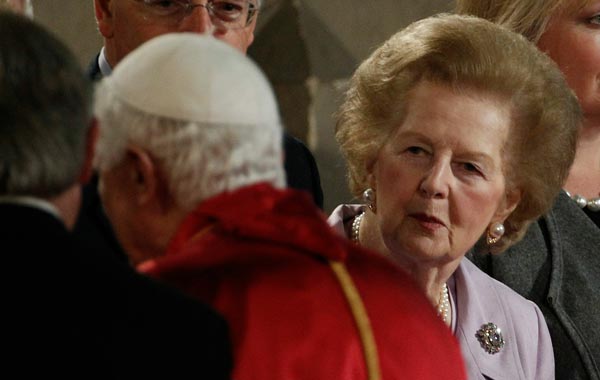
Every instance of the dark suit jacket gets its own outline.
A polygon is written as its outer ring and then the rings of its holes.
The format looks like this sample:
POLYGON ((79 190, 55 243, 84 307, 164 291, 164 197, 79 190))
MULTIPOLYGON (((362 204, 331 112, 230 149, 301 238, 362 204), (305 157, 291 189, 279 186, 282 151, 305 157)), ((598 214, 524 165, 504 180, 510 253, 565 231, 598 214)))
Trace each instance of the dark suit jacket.
MULTIPOLYGON (((99 248, 124 261, 125 256, 103 211, 97 188, 97 177, 84 187, 83 202, 78 220, 74 229, 74 233, 99 248)), ((318 169, 314 157, 307 147, 297 139, 285 132, 284 135, 285 169, 288 187, 308 191, 319 208, 323 208, 323 196, 318 169)), ((88 67, 88 76, 95 81, 102 78, 97 56, 88 67)))
POLYGON ((2 304, 3 324, 0 343, 3 347, 2 370, 18 378, 103 379, 173 378, 227 379, 232 368, 226 322, 209 308, 149 279, 136 274, 124 264, 110 260, 104 253, 84 248, 68 233, 61 222, 53 216, 39 209, 20 205, 0 204, 0 240, 2 244, 2 304))
POLYGON ((475 255, 471 258, 480 268, 538 305, 543 313, 549 328, 554 347, 556 374, 556 380, 567 380, 600 379, 600 286, 600 230, 566 194, 561 193, 550 212, 531 225, 523 240, 501 255, 475 255))

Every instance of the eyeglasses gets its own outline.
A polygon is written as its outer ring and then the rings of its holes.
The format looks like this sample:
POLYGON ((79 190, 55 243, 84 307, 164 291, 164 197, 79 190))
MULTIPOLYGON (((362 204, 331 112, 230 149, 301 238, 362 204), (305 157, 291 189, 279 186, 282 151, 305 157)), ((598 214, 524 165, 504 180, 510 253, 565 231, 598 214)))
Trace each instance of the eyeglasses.
POLYGON ((135 0, 142 3, 149 14, 157 19, 167 23, 176 24, 180 22, 187 16, 191 14, 196 7, 202 7, 206 9, 210 17, 212 24, 218 29, 227 30, 244 28, 250 24, 258 10, 256 5, 249 0, 209 0, 204 4, 194 4, 192 0, 135 0))

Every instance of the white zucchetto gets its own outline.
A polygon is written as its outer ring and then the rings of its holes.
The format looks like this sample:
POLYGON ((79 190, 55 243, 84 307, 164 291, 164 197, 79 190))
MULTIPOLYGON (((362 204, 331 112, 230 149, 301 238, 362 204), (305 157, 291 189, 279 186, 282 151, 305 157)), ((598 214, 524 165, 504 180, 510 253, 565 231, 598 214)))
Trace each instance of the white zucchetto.
POLYGON ((151 39, 129 54, 119 63, 111 75, 104 80, 114 96, 128 105, 145 113, 157 116, 193 122, 227 124, 280 125, 280 120, 275 99, 269 83, 260 69, 247 57, 235 49, 211 36, 188 33, 173 33, 151 39))

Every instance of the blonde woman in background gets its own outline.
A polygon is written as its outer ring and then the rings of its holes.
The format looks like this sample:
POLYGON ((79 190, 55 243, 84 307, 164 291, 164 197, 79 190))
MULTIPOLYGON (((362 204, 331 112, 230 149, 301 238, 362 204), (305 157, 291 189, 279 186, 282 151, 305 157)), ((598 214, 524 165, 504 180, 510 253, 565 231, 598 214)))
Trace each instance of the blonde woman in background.
POLYGON ((545 315, 555 348, 556 374, 558 379, 600 379, 600 316, 596 305, 600 304, 600 191, 600 0, 457 0, 456 12, 482 17, 522 34, 557 63, 580 102, 584 115, 582 127, 577 144, 576 155, 562 193, 548 214, 532 225, 523 241, 501 256, 475 255, 473 260, 489 274, 538 304, 545 315))

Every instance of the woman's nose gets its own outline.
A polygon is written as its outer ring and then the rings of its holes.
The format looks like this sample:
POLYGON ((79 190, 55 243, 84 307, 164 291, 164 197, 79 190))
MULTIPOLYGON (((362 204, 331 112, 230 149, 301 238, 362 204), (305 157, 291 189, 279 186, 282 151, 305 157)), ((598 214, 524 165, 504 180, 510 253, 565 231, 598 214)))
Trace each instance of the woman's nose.
POLYGON ((443 161, 438 161, 436 162, 432 162, 432 165, 424 175, 420 184, 420 190, 423 195, 428 198, 438 198, 442 199, 447 197, 449 193, 451 177, 452 177, 452 170, 450 164, 443 161))

